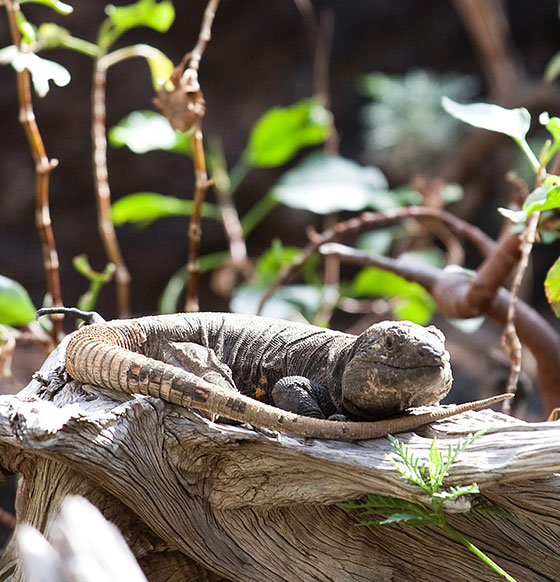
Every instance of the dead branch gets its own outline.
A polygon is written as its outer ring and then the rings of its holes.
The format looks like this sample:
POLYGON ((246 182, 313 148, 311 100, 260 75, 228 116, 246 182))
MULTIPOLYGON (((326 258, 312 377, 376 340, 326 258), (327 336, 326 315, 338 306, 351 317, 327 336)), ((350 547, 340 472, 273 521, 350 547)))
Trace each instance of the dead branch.
POLYGON ((94 178, 98 215, 98 227, 100 235, 107 257, 115 266, 115 276, 117 300, 117 313, 120 318, 130 317, 130 275, 123 258, 111 217, 111 193, 108 179, 107 156, 106 119, 106 89, 107 63, 100 54, 94 61, 94 69, 92 95, 92 126, 94 178))
MULTIPOLYGON (((18 518, 50 536, 49 524, 65 495, 82 495, 96 505, 119 529, 151 582, 216 581, 218 574, 229 580, 283 582, 287 580, 349 582, 357 579, 448 582, 493 581, 496 574, 435 528, 355 527, 363 518, 359 513, 338 507, 339 502, 374 492, 404 499, 427 499, 399 475, 390 462, 390 445, 384 438, 358 444, 266 436, 248 428, 211 422, 191 411, 166 404, 157 399, 139 397, 115 401, 119 396, 71 382, 53 392, 33 381, 21 396, 0 398, 0 467, 22 473, 18 495, 18 518), (433 555, 445 554, 446 560, 434 564, 433 555)), ((560 481, 556 476, 560 440, 558 423, 527 424, 486 410, 439 423, 417 434, 402 434, 400 438, 418 458, 426 459, 435 434, 443 451, 460 437, 485 428, 486 432, 463 452, 452 467, 447 485, 478 483, 485 498, 522 518, 511 522, 492 514, 472 511, 470 499, 449 518, 455 528, 493 557, 515 578, 539 582, 554 579, 560 565, 558 526, 560 481), (519 553, 519 546, 533 550, 519 553)), ((0 572, 21 581, 17 547, 11 543, 0 564, 0 572)), ((64 355, 60 349, 40 371, 45 377, 64 355)))
MULTIPOLYGON (((430 293, 436 304, 439 311, 448 317, 464 319, 484 314, 504 326, 508 320, 511 294, 504 288, 499 289, 490 303, 477 304, 470 292, 473 282, 473 277, 465 272, 444 271, 427 264, 371 255, 339 244, 330 244, 321 246, 321 253, 337 256, 343 262, 361 265, 371 265, 394 273, 410 281, 419 283, 430 293)), ((537 376, 548 410, 560 406, 560 337, 549 323, 535 310, 517 298, 514 307, 514 316, 517 333, 521 341, 531 352, 537 364, 537 376)))
MULTIPOLYGON (((19 108, 19 120, 24 130, 35 165, 36 181, 36 196, 35 221, 40 237, 47 289, 50 296, 52 305, 56 307, 63 305, 61 291, 59 263, 52 227, 49 205, 49 180, 51 171, 57 166, 58 160, 48 158, 35 117, 33 107, 29 71, 25 69, 16 73, 19 108)), ((7 13, 11 37, 14 45, 21 51, 21 36, 18 25, 19 2, 12 0, 6 0, 5 5, 7 13)), ((54 343, 58 342, 62 332, 62 315, 51 315, 52 329, 51 333, 54 343)))

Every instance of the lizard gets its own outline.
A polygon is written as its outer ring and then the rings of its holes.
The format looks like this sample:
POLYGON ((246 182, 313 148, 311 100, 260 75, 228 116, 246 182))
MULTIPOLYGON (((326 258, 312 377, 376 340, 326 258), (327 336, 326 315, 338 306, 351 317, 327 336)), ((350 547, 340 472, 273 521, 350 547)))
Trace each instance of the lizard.
POLYGON ((485 407, 512 396, 507 394, 459 405, 442 406, 431 412, 411 414, 402 411, 439 402, 451 389, 452 374, 443 334, 433 326, 425 328, 409 322, 386 321, 374 324, 358 336, 305 324, 262 317, 227 313, 184 313, 105 322, 97 313, 65 308, 40 309, 37 316, 53 313, 71 313, 85 319, 87 323, 70 336, 65 353, 65 368, 70 377, 80 382, 128 393, 153 396, 181 406, 206 412, 211 415, 301 437, 352 441, 376 438, 395 433, 413 430, 428 423, 470 410, 485 407), (189 370, 189 360, 206 361, 189 370))

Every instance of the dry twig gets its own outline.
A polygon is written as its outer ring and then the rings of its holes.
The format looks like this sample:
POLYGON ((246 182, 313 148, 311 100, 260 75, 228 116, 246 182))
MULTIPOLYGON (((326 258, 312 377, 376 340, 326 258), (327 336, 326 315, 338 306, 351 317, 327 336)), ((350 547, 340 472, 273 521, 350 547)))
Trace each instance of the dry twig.
MULTIPOLYGON (((49 208, 49 180, 51 171, 58 165, 57 159, 49 159, 46 153, 40 132, 35 118, 32 101, 30 79, 30 74, 26 68, 16 73, 19 107, 19 120, 24 129, 35 164, 36 180, 36 200, 35 217, 36 225, 40 236, 47 289, 51 299, 51 304, 56 307, 63 305, 61 291, 58 254, 56 250, 49 208)), ((5 6, 7 12, 12 43, 21 51, 21 35, 17 23, 19 8, 19 3, 12 0, 5 0, 5 6)), ((62 315, 52 315, 52 337, 56 344, 62 331, 62 315)))

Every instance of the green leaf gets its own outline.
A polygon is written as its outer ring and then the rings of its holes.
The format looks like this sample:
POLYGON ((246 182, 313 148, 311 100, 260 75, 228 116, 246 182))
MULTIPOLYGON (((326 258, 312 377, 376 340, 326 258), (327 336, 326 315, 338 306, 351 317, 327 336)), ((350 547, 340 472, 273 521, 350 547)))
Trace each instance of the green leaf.
POLYGON ((271 109, 258 120, 251 133, 245 155, 249 164, 256 167, 275 167, 288 162, 302 147, 320 144, 326 140, 331 129, 332 119, 330 112, 321 105, 314 99, 307 99, 288 107, 271 109))
POLYGON ((186 154, 191 151, 188 132, 183 133, 173 129, 167 119, 161 114, 148 110, 133 111, 124 118, 115 126, 109 130, 109 142, 115 147, 127 146, 132 152, 140 154, 156 150, 163 150, 186 154))
POLYGON ((547 65, 545 70, 544 77, 546 81, 551 82, 557 78, 560 74, 560 51, 551 58, 547 65))
MULTIPOLYGON (((301 252, 300 248, 289 246, 283 246, 279 239, 273 239, 270 248, 263 252, 258 261, 256 267, 256 272, 258 280, 258 285, 263 288, 267 288, 275 279, 281 269, 292 262, 301 252)), ((300 270, 307 284, 321 284, 317 275, 317 266, 319 258, 316 254, 305 261, 300 270)))
MULTIPOLYGON (((118 226, 128 222, 146 225, 160 218, 172 216, 191 216, 194 203, 190 200, 184 200, 151 192, 141 192, 128 195, 116 201, 111 208, 111 212, 113 223, 118 226)), ((221 220, 221 213, 218 206, 205 202, 202 207, 202 217, 221 220)))
POLYGON ((19 4, 30 3, 35 3, 42 4, 48 6, 57 12, 61 14, 67 15, 73 12, 73 8, 71 5, 64 3, 59 0, 19 0, 19 4))
POLYGON ((36 27, 28 21, 22 11, 16 12, 16 16, 18 28, 22 36, 21 41, 22 45, 32 46, 36 41, 36 33, 37 35, 36 27))
POLYGON ((133 28, 142 26, 151 28, 162 33, 167 32, 174 20, 175 16, 174 8, 172 2, 168 0, 164 0, 158 3, 154 0, 139 0, 138 2, 125 6, 118 7, 111 5, 107 6, 106 11, 108 18, 102 25, 99 32, 98 40, 98 44, 103 47, 108 48, 120 35, 133 28))
POLYGON ((448 500, 455 499, 461 496, 466 495, 472 495, 479 494, 480 490, 476 482, 466 486, 457 486, 451 487, 446 491, 437 491, 433 493, 433 496, 440 500, 448 500))
POLYGON ((527 198, 524 203, 522 210, 517 211, 501 208, 497 209, 501 214, 515 223, 519 223, 524 222, 533 212, 560 208, 560 186, 549 186, 545 185, 534 190, 527 198))
POLYGON ((534 171, 539 171, 540 163, 526 141, 526 135, 530 127, 531 121, 530 114, 526 108, 506 109, 493 104, 479 103, 465 105, 456 102, 446 97, 442 97, 442 106, 452 116, 473 126, 504 134, 513 138, 519 146, 531 164, 534 171))
POLYGON ((429 322, 435 310, 435 305, 429 293, 420 285, 406 280, 392 273, 371 266, 360 271, 351 284, 350 293, 357 295, 367 295, 382 296, 395 299, 392 303, 394 313, 399 318, 406 319, 423 325, 429 322))
POLYGON ((560 317, 560 257, 554 263, 548 272, 544 284, 545 294, 550 305, 557 317, 560 317))
POLYGON ((74 37, 64 28, 54 23, 47 22, 40 25, 37 31, 37 40, 42 49, 53 49, 61 47, 65 48, 91 56, 96 56, 99 50, 96 44, 74 37))
POLYGON ((141 45, 148 49, 152 49, 148 52, 147 52, 145 57, 150 69, 153 87, 157 91, 171 76, 174 66, 172 61, 161 51, 148 45, 141 45))
POLYGON ((378 168, 361 166, 357 163, 339 156, 319 153, 310 155, 294 168, 284 173, 273 189, 273 194, 279 202, 291 207, 303 209, 319 214, 328 214, 341 211, 359 211, 369 207, 381 210, 393 209, 400 206, 388 189, 386 178, 378 168))
POLYGON ((16 326, 23 325, 34 320, 36 310, 26 290, 17 282, 4 276, 0 275, 0 323, 5 325, 16 326))
POLYGON ((49 81, 53 81, 57 86, 62 87, 68 84, 71 78, 70 73, 61 65, 53 61, 41 58, 34 54, 20 51, 13 45, 0 50, 0 63, 10 63, 16 71, 20 72, 26 69, 30 72, 35 91, 40 97, 44 97, 49 91, 49 81))
POLYGON ((523 108, 511 109, 506 109, 497 105, 484 103, 464 104, 458 103, 446 97, 442 97, 442 106, 448 113, 457 119, 476 127, 505 134, 517 140, 524 140, 531 123, 531 116, 527 109, 523 108))
POLYGON ((434 522, 434 520, 428 516, 421 514, 410 512, 404 513, 394 513, 385 519, 377 523, 380 525, 384 525, 396 523, 405 523, 413 526, 426 525, 434 522))

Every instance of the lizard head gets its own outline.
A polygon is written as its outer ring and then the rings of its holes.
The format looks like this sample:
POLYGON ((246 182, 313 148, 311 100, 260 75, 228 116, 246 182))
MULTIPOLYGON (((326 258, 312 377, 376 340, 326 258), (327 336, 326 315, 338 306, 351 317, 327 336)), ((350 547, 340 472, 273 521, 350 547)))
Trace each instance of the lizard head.
POLYGON ((408 322, 385 321, 372 325, 358 337, 342 376, 342 404, 350 414, 371 419, 384 417, 396 414, 408 408, 437 403, 449 392, 452 382, 452 376, 448 353, 445 349, 443 333, 433 326, 427 328, 408 322))

